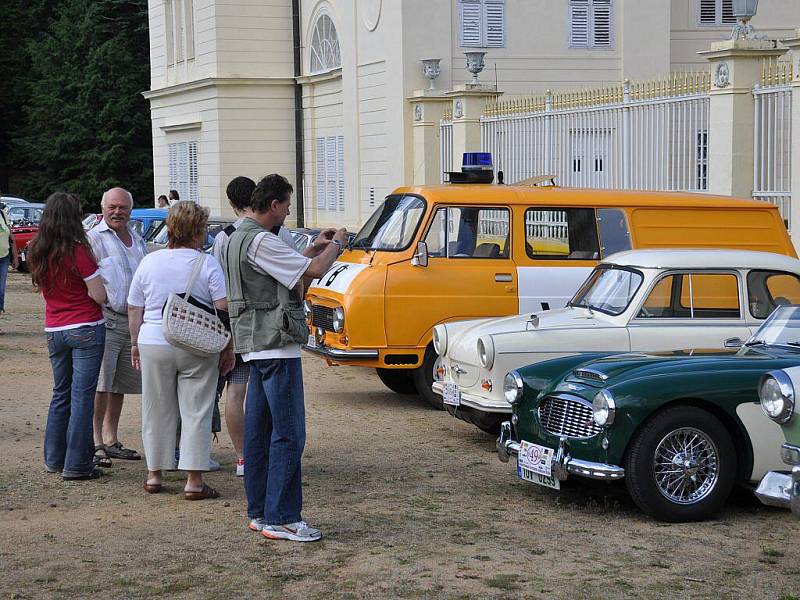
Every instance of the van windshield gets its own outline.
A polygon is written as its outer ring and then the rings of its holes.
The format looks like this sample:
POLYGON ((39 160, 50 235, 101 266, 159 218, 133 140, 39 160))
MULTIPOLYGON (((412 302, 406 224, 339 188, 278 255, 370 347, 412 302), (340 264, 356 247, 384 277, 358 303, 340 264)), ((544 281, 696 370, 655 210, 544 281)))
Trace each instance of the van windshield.
POLYGON ((351 249, 398 251, 406 249, 413 240, 425 211, 426 205, 424 200, 418 196, 406 195, 393 195, 387 197, 371 216, 350 244, 351 249))

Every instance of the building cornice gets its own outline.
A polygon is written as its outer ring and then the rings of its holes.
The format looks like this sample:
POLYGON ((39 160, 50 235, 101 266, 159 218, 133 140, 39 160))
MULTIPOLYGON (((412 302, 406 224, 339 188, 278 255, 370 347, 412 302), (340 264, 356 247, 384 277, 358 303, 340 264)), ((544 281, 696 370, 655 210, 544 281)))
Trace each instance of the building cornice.
POLYGON ((296 78, 297 83, 305 85, 306 84, 311 84, 338 79, 342 77, 342 72, 341 68, 337 68, 323 73, 311 75, 304 75, 296 78))
POLYGON ((284 85, 294 85, 295 81, 294 77, 260 77, 238 78, 230 78, 210 77, 206 78, 142 92, 143 98, 150 99, 157 98, 212 87, 237 86, 261 86, 284 85))

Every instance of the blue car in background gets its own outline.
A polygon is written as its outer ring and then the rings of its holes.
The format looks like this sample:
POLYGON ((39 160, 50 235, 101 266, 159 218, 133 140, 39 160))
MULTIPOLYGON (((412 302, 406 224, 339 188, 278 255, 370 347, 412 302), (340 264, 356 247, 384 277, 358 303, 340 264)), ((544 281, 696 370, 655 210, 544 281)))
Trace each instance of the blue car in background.
POLYGON ((165 221, 169 210, 165 208, 142 208, 132 210, 130 223, 134 230, 145 238, 145 242, 152 238, 156 231, 165 221))

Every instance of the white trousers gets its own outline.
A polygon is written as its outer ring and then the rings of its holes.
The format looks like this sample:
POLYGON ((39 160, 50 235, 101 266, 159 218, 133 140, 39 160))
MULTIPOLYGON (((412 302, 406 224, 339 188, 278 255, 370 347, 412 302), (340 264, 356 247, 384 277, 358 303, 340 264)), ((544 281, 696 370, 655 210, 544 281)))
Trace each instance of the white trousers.
POLYGON ((170 345, 139 345, 142 375, 142 438, 148 469, 153 471, 174 469, 177 427, 179 416, 181 421, 180 458, 177 468, 181 470, 209 471, 212 417, 217 385, 219 354, 204 358, 170 345))

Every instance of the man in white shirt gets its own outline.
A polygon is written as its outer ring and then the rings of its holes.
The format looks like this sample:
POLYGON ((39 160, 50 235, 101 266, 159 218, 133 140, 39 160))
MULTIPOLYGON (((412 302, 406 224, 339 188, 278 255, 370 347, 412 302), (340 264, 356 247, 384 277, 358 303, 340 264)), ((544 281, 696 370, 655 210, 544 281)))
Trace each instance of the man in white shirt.
POLYGON ((225 254, 225 265, 231 321, 236 350, 251 367, 246 403, 244 440, 245 486, 248 503, 249 528, 268 538, 306 542, 321 539, 321 532, 302 521, 301 458, 305 442, 305 416, 300 343, 306 340, 308 332, 302 310, 303 277, 320 277, 331 267, 347 240, 347 231, 341 228, 333 234, 326 232, 315 241, 314 258, 303 256, 278 236, 288 214, 293 187, 281 175, 269 175, 259 182, 251 197, 251 206, 243 211, 244 221, 230 238, 225 254))
POLYGON ((133 201, 131 194, 127 190, 117 187, 104 192, 101 203, 103 220, 88 232, 87 236, 100 269, 108 299, 103 307, 106 325, 106 337, 104 354, 95 398, 94 417, 94 433, 96 462, 102 466, 110 466, 110 459, 138 460, 142 457, 134 450, 124 447, 118 438, 118 427, 125 394, 141 394, 141 375, 131 364, 131 343, 129 330, 127 298, 135 270, 146 254, 146 246, 144 241, 129 224, 133 201))

